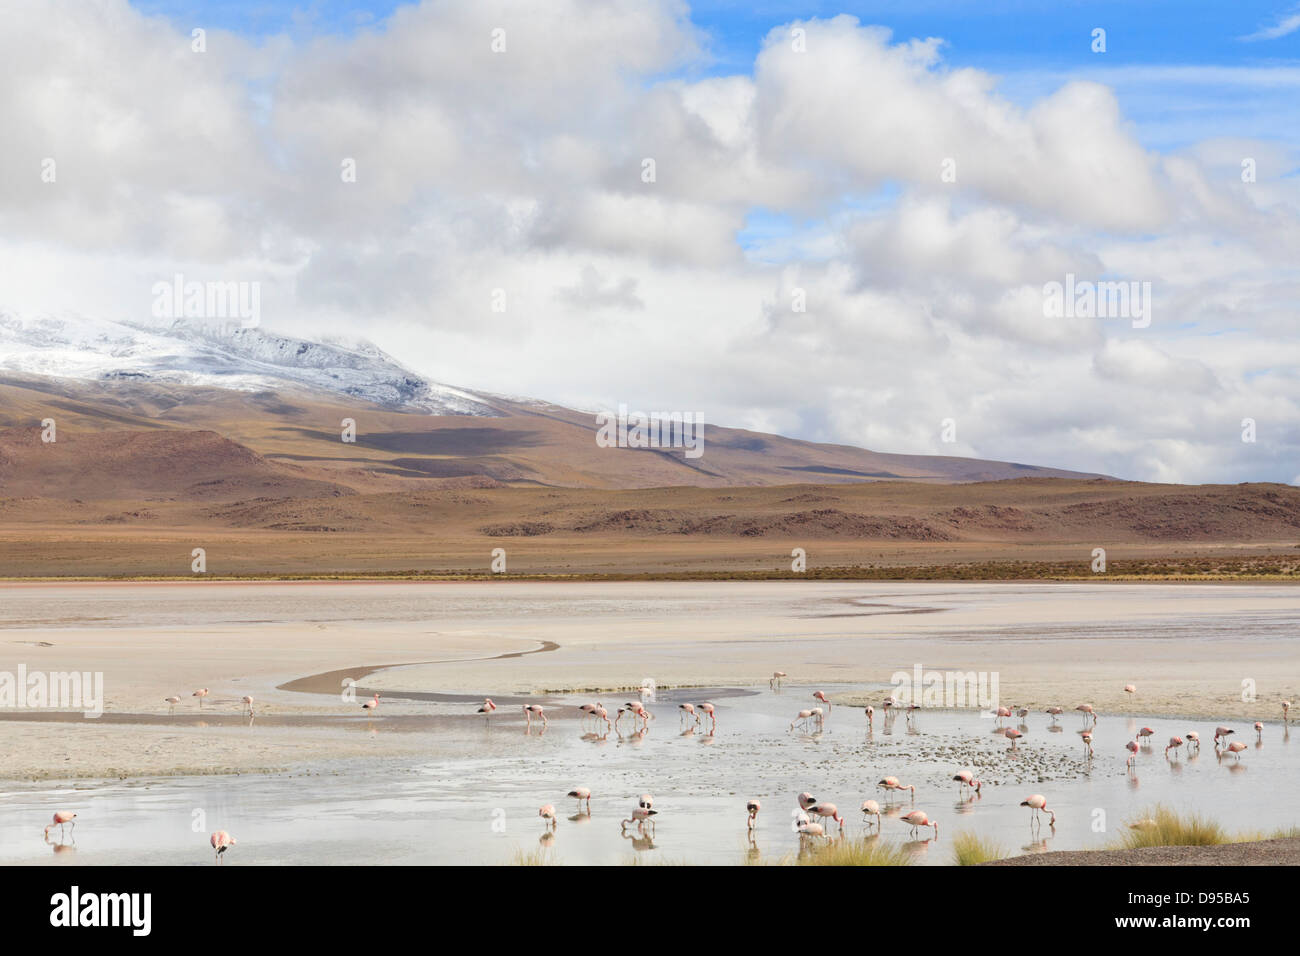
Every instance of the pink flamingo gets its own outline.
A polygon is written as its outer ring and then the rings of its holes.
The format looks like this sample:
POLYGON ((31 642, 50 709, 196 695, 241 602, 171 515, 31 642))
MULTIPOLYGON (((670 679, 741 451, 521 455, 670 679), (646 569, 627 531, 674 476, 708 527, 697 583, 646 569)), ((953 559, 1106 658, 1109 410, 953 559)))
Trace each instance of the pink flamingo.
POLYGON ((587 813, 590 813, 590 807, 591 789, 579 786, 574 788, 567 793, 567 796, 576 800, 580 809, 585 800, 587 813))
POLYGON ((199 703, 201 709, 202 707, 203 699, 208 696, 210 692, 208 688, 203 688, 195 691, 191 696, 199 698, 199 703))
POLYGON ((75 812, 65 811, 58 811, 53 814, 52 823, 44 828, 44 833, 47 838, 50 830, 55 826, 60 826, 60 838, 63 838, 65 825, 71 824, 72 828, 75 834, 75 819, 77 815, 75 812))
POLYGON ((1152 728, 1144 726, 1137 733, 1137 735, 1139 742, 1149 744, 1149 738, 1153 736, 1155 732, 1152 728))
POLYGON ((1262 733, 1264 726, 1261 722, 1257 721, 1254 725, 1254 728, 1257 734, 1257 742, 1262 742, 1262 733))
POLYGON ((226 831, 219 830, 212 833, 210 837, 210 844, 215 851, 214 860, 219 864, 223 862, 223 855, 230 848, 236 845, 236 839, 226 831))
POLYGON ((906 718, 909 725, 913 724, 914 715, 922 708, 920 704, 913 703, 908 705, 906 718))
POLYGON ((1010 707, 1000 706, 996 710, 995 715, 1000 726, 1002 720, 1012 717, 1012 712, 1010 707))
POLYGON ((1170 737, 1168 746, 1165 749, 1165 755, 1168 756, 1168 754, 1171 749, 1176 751, 1185 744, 1182 737, 1176 735, 1170 737))
POLYGON ((748 815, 748 820, 747 829, 753 831, 756 827, 756 820, 761 807, 760 801, 756 799, 747 800, 746 808, 748 815))
POLYGON ((887 776, 878 782, 877 787, 878 788, 887 790, 887 794, 904 790, 910 791, 912 800, 914 803, 915 791, 914 785, 902 785, 897 778, 892 776, 887 776))
POLYGON ((1047 708, 1045 712, 1052 717, 1051 723, 1055 724, 1060 715, 1063 713, 1063 709, 1059 706, 1052 706, 1047 708))
POLYGON ((540 807, 538 813, 539 817, 543 819, 545 827, 548 831, 556 829, 557 823, 557 817, 556 810, 553 804, 547 804, 540 807))
POLYGON ((244 708, 250 717, 253 715, 253 709, 254 697, 250 695, 245 695, 242 699, 242 703, 244 708))
POLYGON ((716 722, 715 709, 713 703, 709 702, 705 702, 697 705, 697 709, 710 719, 710 732, 716 731, 716 722))
POLYGON ((808 719, 813 716, 813 709, 804 709, 799 711, 795 719, 790 725, 789 730, 793 730, 796 724, 802 723, 806 726, 808 719))
POLYGON ((1127 684, 1123 686, 1123 691, 1129 694, 1136 694, 1136 686, 1133 684, 1127 684))
POLYGON ((648 810, 653 808, 654 800, 653 795, 646 793, 642 793, 638 799, 638 805, 640 808, 648 810))
POLYGON ((639 805, 633 808, 630 818, 621 821, 622 828, 625 829, 628 823, 636 822, 640 829, 644 829, 645 823, 649 820, 653 834, 656 825, 653 817, 657 815, 658 811, 648 807, 639 805))
POLYGON ((1075 710, 1082 713, 1086 722, 1086 719, 1091 716, 1094 726, 1097 720, 1097 715, 1092 704, 1085 703, 1076 706, 1075 710))
POLYGON ((363 710, 370 714, 373 714, 379 705, 379 697, 378 693, 375 693, 370 701, 367 701, 361 705, 363 710))
POLYGON ((796 823, 801 837, 816 837, 827 836, 824 827, 819 823, 813 823, 805 816, 796 823))
POLYGON ((773 672, 772 676, 769 682, 770 688, 774 689, 779 686, 781 682, 787 675, 784 671, 777 670, 773 672))
POLYGON ((1199 752, 1200 744, 1199 734, 1194 731, 1188 732, 1185 735, 1189 750, 1195 745, 1195 747, 1199 752))
POLYGON ((1091 732, 1085 732, 1081 735, 1081 739, 1084 744, 1090 758, 1096 755, 1093 746, 1093 736, 1091 732))
POLYGON ((1291 702, 1285 700, 1281 702, 1284 719, 1284 723, 1288 722, 1289 710, 1291 706, 1291 702))
POLYGON ((920 810, 913 810, 908 813, 901 816, 899 821, 909 824, 912 832, 914 836, 919 828, 928 826, 933 827, 934 834, 934 838, 937 839, 938 831, 938 826, 937 821, 930 820, 925 812, 920 810))
POLYGON ((808 813, 824 818, 828 818, 838 823, 841 830, 844 825, 844 820, 838 813, 837 806, 832 803, 816 803, 806 809, 808 813))
POLYGON ((1222 738, 1226 739, 1230 734, 1231 736, 1235 731, 1225 726, 1219 726, 1215 728, 1214 741, 1216 748, 1218 745, 1218 741, 1222 738))
POLYGON ((173 695, 164 699, 169 705, 169 714, 174 713, 174 708, 182 699, 178 696, 173 695))
POLYGON ((977 793, 979 793, 982 785, 980 781, 973 776, 973 772, 967 768, 959 771, 952 779, 959 782, 959 793, 965 788, 971 788, 977 793))
POLYGON ((1126 763, 1126 767, 1131 770, 1134 768, 1136 757, 1139 750, 1139 744, 1135 740, 1127 742, 1125 746, 1129 753, 1126 763))
POLYGON ((696 713, 694 705, 689 703, 684 703, 679 705, 679 718, 684 719, 687 717, 694 719, 695 723, 699 724, 699 719, 696 713))
POLYGON ((549 722, 546 716, 542 705, 531 704, 529 705, 523 705, 523 711, 527 720, 527 728, 531 728, 532 719, 535 716, 541 719, 545 728, 549 722))
POLYGON ((874 728, 874 708, 870 705, 865 706, 865 713, 870 728, 874 728))
POLYGON ((595 709, 591 714, 597 721, 602 720, 607 724, 606 734, 613 727, 609 719, 607 710, 604 706, 597 704, 595 709))
POLYGON ((1054 812, 1046 806, 1046 798, 1040 794, 1033 794, 1020 803, 1021 807, 1030 807, 1034 814, 1032 820, 1033 824, 1038 822, 1040 812, 1046 812, 1050 814, 1049 827, 1054 827, 1056 819, 1054 812))
POLYGON ((824 723, 825 715, 820 707, 815 707, 811 709, 811 719, 815 723, 818 733, 824 728, 824 723))
POLYGON ((491 698, 485 698, 483 704, 477 709, 476 713, 485 716, 485 725, 490 725, 490 717, 497 708, 497 706, 491 698))
POLYGON ((869 799, 862 802, 860 809, 863 815, 864 821, 871 825, 867 818, 874 815, 875 819, 875 827, 879 831, 881 819, 881 810, 877 801, 869 799))
POLYGON ((1227 745, 1224 754, 1231 753, 1239 763, 1240 757, 1240 753, 1247 749, 1247 745, 1239 741, 1235 741, 1227 745))
POLYGON ((1013 751, 1016 747, 1018 740, 1023 737, 1023 733, 1013 728, 1006 728, 1002 731, 1004 736, 1011 741, 1011 748, 1013 751))
POLYGON ((813 693, 813 697, 817 700, 827 705, 827 709, 828 713, 832 709, 829 701, 823 691, 819 690, 813 693))

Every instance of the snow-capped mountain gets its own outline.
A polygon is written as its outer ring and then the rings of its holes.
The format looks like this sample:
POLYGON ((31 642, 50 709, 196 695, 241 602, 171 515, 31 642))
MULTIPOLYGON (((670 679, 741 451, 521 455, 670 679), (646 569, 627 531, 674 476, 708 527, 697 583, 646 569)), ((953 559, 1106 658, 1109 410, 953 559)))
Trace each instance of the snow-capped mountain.
POLYGON ((431 382, 408 370, 370 343, 315 342, 279 335, 264 329, 180 319, 149 324, 70 316, 22 318, 0 311, 0 372, 86 381, 146 381, 253 391, 292 385, 341 394, 395 409, 420 410, 439 415, 495 416, 500 413, 472 392, 431 382))

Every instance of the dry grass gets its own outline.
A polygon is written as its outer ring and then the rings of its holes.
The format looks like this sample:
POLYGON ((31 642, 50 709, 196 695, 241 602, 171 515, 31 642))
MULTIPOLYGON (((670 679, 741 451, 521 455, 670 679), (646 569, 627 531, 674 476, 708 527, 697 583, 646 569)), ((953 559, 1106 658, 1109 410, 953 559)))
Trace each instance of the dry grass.
POLYGON ((555 864, 554 856, 549 848, 540 847, 530 851, 516 850, 510 862, 511 866, 547 866, 555 864))
POLYGON ((877 838, 832 841, 820 846, 810 846, 809 851, 796 860, 797 865, 814 866, 905 866, 913 864, 913 859, 907 850, 895 844, 883 843, 877 838))
POLYGON ((1120 835, 1112 844, 1112 849, 1131 849, 1160 846, 1205 846, 1218 845, 1234 842, 1233 837, 1218 823, 1198 814, 1183 814, 1162 805, 1158 805, 1149 812, 1131 821, 1126 822, 1120 835))
POLYGON ((952 842, 954 862, 959 866, 970 866, 1005 858, 1009 854, 993 840, 981 837, 969 832, 956 834, 952 842))

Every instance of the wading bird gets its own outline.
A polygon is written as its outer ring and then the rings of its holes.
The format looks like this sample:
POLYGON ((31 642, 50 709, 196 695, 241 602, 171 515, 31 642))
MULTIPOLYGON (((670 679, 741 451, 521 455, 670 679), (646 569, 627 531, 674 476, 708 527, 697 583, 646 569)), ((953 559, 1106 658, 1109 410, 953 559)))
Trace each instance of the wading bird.
POLYGON ((547 830, 552 830, 556 828, 557 824, 557 817, 556 810, 553 804, 547 804, 540 807, 538 813, 539 817, 543 819, 547 830))
POLYGON ((1135 740, 1127 742, 1125 746, 1129 753, 1126 763, 1126 767, 1131 770, 1134 768, 1136 757, 1139 750, 1139 744, 1135 740))
POLYGON ((910 791, 912 800, 914 803, 915 793, 915 787, 912 785, 902 785, 897 778, 892 776, 887 776, 878 782, 877 787, 885 790, 890 793, 906 790, 910 791))
POLYGON ((881 811, 878 802, 874 800, 869 799, 862 802, 860 807, 864 820, 870 827, 871 823, 866 819, 870 816, 875 816, 875 828, 879 831, 881 819, 881 811))
POLYGON ((813 697, 817 700, 827 705, 827 711, 831 710, 831 705, 823 691, 818 690, 814 692, 813 697))
POLYGON ((953 778, 953 780, 959 782, 959 794, 967 787, 971 788, 978 794, 982 786, 980 781, 973 776, 973 771, 966 769, 962 769, 953 778))
POLYGON ((1183 746, 1184 742, 1183 738, 1175 735, 1169 738, 1168 746, 1165 749, 1165 754, 1167 757, 1171 749, 1176 751, 1183 746))
POLYGON ((164 699, 169 705, 169 714, 174 713, 174 708, 181 700, 179 696, 172 695, 164 699))
POLYGON ((838 823, 841 830, 844 825, 844 820, 838 813, 837 806, 832 803, 816 803, 807 808, 807 812, 822 818, 828 818, 838 823))
POLYGON ((215 852, 214 861, 219 864, 223 862, 223 856, 228 849, 236 845, 237 840, 225 830, 218 830, 211 834, 210 839, 210 844, 215 852))
POLYGON ((485 698, 483 704, 477 709, 477 713, 484 715, 486 721, 490 720, 490 716, 498 707, 491 698, 485 698))
POLYGON ((933 827, 934 834, 934 838, 937 839, 938 831, 938 826, 937 821, 930 820, 925 812, 921 810, 913 810, 908 813, 901 816, 899 821, 909 824, 913 835, 916 835, 919 828, 928 826, 933 827))
POLYGON ((52 823, 48 825, 44 828, 44 833, 47 838, 50 830, 55 826, 60 827, 60 837, 62 840, 64 833, 64 828, 70 823, 75 833, 75 819, 77 815, 75 812, 65 811, 58 811, 53 814, 52 823))
POLYGON ((375 693, 370 701, 367 701, 361 705, 363 710, 367 711, 369 713, 373 713, 379 705, 379 697, 378 693, 375 693))
POLYGON ((242 699, 243 708, 251 718, 253 711, 254 697, 250 695, 245 695, 242 699))
POLYGON ((523 705, 523 711, 526 717, 527 723, 527 727, 531 729, 531 724, 534 717, 539 718, 542 722, 544 727, 548 725, 549 721, 545 714, 543 705, 531 704, 533 705, 523 705))
POLYGON ((1281 703, 1284 719, 1284 723, 1288 722, 1289 710, 1291 706, 1291 702, 1283 700, 1281 703))
POLYGON ((1004 736, 1011 741, 1011 748, 1013 751, 1016 747, 1018 740, 1023 737, 1023 733, 1013 728, 1006 728, 1002 731, 1004 736))
POLYGON ((689 703, 684 703, 679 705, 679 725, 685 718, 689 717, 698 725, 699 719, 696 713, 694 705, 689 703))
POLYGON ((203 699, 208 696, 210 692, 208 688, 203 688, 193 692, 192 696, 199 698, 199 703, 201 709, 202 707, 203 699))
POLYGON ((803 723, 805 731, 807 728, 807 722, 813 715, 813 709, 804 709, 799 711, 795 719, 790 725, 789 730, 793 730, 797 724, 803 723))
POLYGON ((874 708, 868 704, 865 708, 865 714, 870 728, 874 728, 874 708))
POLYGON ((1257 734, 1257 742, 1262 742, 1262 733, 1264 726, 1261 722, 1257 721, 1254 725, 1254 728, 1257 734))
POLYGON ((1144 726, 1138 730, 1137 737, 1140 743, 1150 744, 1150 738, 1154 735, 1154 731, 1151 727, 1144 726))
POLYGON ((1076 706, 1075 710, 1082 713, 1084 716, 1085 722, 1090 716, 1095 726, 1097 719, 1097 715, 1094 708, 1091 704, 1084 703, 1076 706))
POLYGON ((574 788, 567 793, 567 796, 576 800, 580 810, 585 800, 586 811, 590 812, 590 807, 591 789, 579 786, 574 788))
POLYGON ((698 710, 710 719, 710 732, 716 731, 716 718, 714 705, 710 702, 706 702, 696 705, 698 710))
POLYGON ((1123 688, 1124 692, 1131 694, 1136 694, 1136 686, 1133 684, 1126 684, 1123 688))
POLYGON ((655 824, 653 817, 657 815, 658 811, 644 806, 638 805, 632 810, 631 817, 621 821, 621 825, 624 830, 629 823, 637 822, 638 828, 643 829, 646 822, 650 821, 652 833, 654 832, 655 824))
POLYGON ((777 670, 773 672, 772 676, 769 682, 770 688, 775 689, 780 686, 781 681, 787 676, 786 672, 777 670))
POLYGON ((1239 763, 1240 757, 1240 753, 1247 749, 1247 745, 1239 741, 1235 741, 1227 745, 1224 751, 1224 755, 1231 753, 1239 763))
POLYGON ((1089 731, 1081 734, 1081 739, 1086 749, 1087 753, 1090 758, 1094 756, 1095 754, 1093 746, 1093 734, 1089 731))
POLYGON ((751 831, 756 828, 756 822, 761 806, 760 802, 756 799, 752 799, 747 802, 746 806, 748 817, 747 829, 751 831))
POLYGON ((1063 708, 1056 706, 1051 706, 1044 712, 1051 716, 1051 723, 1055 724, 1060 715, 1063 713, 1063 708))
POLYGON ((1034 814, 1031 821, 1031 825, 1039 823, 1039 816, 1040 812, 1047 812, 1050 816, 1049 827, 1054 827, 1056 818, 1054 812, 1046 806, 1046 798, 1040 794, 1033 794, 1019 804, 1023 807, 1030 807, 1034 814))
POLYGON ((1226 741, 1226 738, 1234 733, 1235 731, 1225 726, 1217 726, 1214 735, 1214 741, 1216 748, 1219 744, 1220 737, 1226 741))

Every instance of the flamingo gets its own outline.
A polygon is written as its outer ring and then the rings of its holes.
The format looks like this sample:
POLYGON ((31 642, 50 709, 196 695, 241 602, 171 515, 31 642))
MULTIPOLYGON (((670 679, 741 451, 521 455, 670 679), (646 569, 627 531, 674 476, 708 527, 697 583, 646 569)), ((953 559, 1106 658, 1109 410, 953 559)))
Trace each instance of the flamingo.
POLYGON ((372 715, 379 705, 379 697, 378 693, 375 693, 370 701, 366 702, 361 705, 364 710, 372 715))
POLYGON ((1153 736, 1155 732, 1151 727, 1143 726, 1137 733, 1137 737, 1139 738, 1139 742, 1145 743, 1149 745, 1149 738, 1153 736))
POLYGON ((807 721, 809 719, 813 716, 813 709, 804 709, 799 711, 795 719, 790 725, 789 730, 793 730, 796 724, 801 722, 805 724, 805 730, 807 721))
POLYGON ((1052 706, 1046 709, 1045 713, 1051 716, 1051 723, 1055 724, 1060 716, 1063 712, 1063 708, 1059 706, 1052 706))
POLYGON ((865 714, 868 721, 869 727, 874 728, 874 708, 870 705, 865 706, 865 714))
POLYGON ((1010 707, 1000 706, 996 710, 995 715, 1000 726, 1002 720, 1012 717, 1012 712, 1010 707))
POLYGON ((861 804, 861 810, 864 820, 869 816, 875 815, 875 827, 879 831, 881 819, 881 811, 878 802, 874 800, 868 799, 861 804))
POLYGON ((824 827, 819 823, 813 823, 806 816, 799 820, 797 825, 801 837, 817 837, 826 835, 824 827))
POLYGON ((587 812, 590 813, 590 805, 591 791, 588 787, 577 786, 568 792, 567 796, 576 800, 580 810, 585 800, 587 812))
POLYGON ((823 691, 819 690, 814 692, 813 697, 817 700, 827 705, 827 711, 831 711, 831 706, 830 702, 825 695, 823 691))
POLYGON ((969 787, 974 789, 976 793, 979 793, 982 785, 980 781, 973 776, 973 772, 967 768, 959 771, 952 779, 959 782, 959 794, 964 788, 969 787))
POLYGON ((1194 731, 1190 732, 1186 732, 1185 736, 1190 751, 1193 744, 1199 752, 1200 742, 1199 734, 1194 731))
POLYGON ((174 713, 174 708, 182 699, 178 696, 172 695, 174 696, 168 696, 165 700, 169 705, 169 714, 174 713))
POLYGON ((608 717, 608 713, 606 708, 597 703, 596 708, 592 713, 592 716, 597 720, 604 720, 607 726, 607 730, 606 733, 608 733, 612 726, 611 722, 608 717))
POLYGON ((914 703, 907 706, 907 723, 912 726, 915 712, 921 709, 921 705, 914 703))
POLYGON ((543 819, 545 824, 545 828, 549 831, 555 829, 557 825, 557 817, 556 810, 553 804, 547 804, 540 807, 538 811, 539 817, 543 819))
POLYGON ((638 799, 638 806, 643 809, 648 810, 653 808, 654 800, 653 795, 646 793, 642 793, 638 799))
POLYGON ((897 778, 892 776, 887 776, 878 782, 877 787, 884 789, 890 793, 898 791, 907 790, 911 792, 912 801, 914 802, 915 792, 915 787, 912 785, 902 785, 897 778))
POLYGON ((1134 767, 1136 756, 1139 750, 1139 744, 1134 740, 1126 743, 1125 747, 1130 752, 1130 756, 1127 758, 1126 767, 1130 769, 1134 767))
POLYGON ((747 829, 753 831, 756 827, 756 820, 761 807, 760 802, 756 799, 749 799, 746 804, 746 808, 748 815, 747 829))
POLYGON ((1235 732, 1235 731, 1225 726, 1219 726, 1215 728, 1214 741, 1216 748, 1220 738, 1225 738, 1235 732))
POLYGON ((694 705, 689 703, 684 703, 679 705, 679 726, 682 718, 691 717, 698 725, 699 719, 696 713, 694 705))
POLYGON ((531 728, 532 719, 535 716, 541 719, 545 728, 549 722, 546 716, 542 705, 531 704, 529 705, 523 705, 523 711, 527 720, 527 728, 531 728))
POLYGON ((485 698, 483 704, 477 709, 477 713, 485 716, 485 721, 489 721, 491 715, 498 707, 491 698, 485 698))
POLYGON ((1239 741, 1235 741, 1229 744, 1228 744, 1224 752, 1226 754, 1231 753, 1239 763, 1241 752, 1247 750, 1247 745, 1239 741))
POLYGON ((697 705, 697 709, 710 719, 710 732, 716 731, 716 720, 714 704, 710 702, 705 702, 697 705))
POLYGON ((901 816, 900 821, 910 825, 912 834, 916 834, 918 828, 928 826, 933 827, 934 833, 934 838, 937 839, 938 831, 938 826, 937 821, 930 820, 925 812, 920 810, 913 810, 908 813, 901 816))
POLYGON ((236 839, 226 831, 219 830, 212 833, 210 837, 210 844, 215 851, 214 861, 220 864, 223 860, 223 855, 228 849, 236 844, 236 839))
POLYGON ((1085 732, 1081 735, 1081 739, 1085 746, 1089 757, 1093 757, 1095 754, 1092 743, 1093 741, 1093 736, 1091 732, 1085 732))
POLYGON ((807 811, 818 802, 812 794, 807 792, 802 792, 796 798, 799 806, 803 811, 807 811))
POLYGON ((1092 704, 1085 703, 1076 706, 1075 710, 1084 714, 1085 722, 1089 716, 1093 719, 1094 726, 1097 720, 1097 715, 1092 704))
POLYGON ((808 813, 824 818, 828 818, 838 823, 841 830, 844 825, 844 820, 838 813, 837 806, 832 803, 816 803, 806 809, 808 813))
POLYGON ((1010 740, 1012 745, 1010 749, 1014 750, 1019 739, 1023 737, 1023 733, 1013 728, 1005 728, 1003 731, 1003 735, 1010 740))
POLYGON ((1182 737, 1176 735, 1170 737, 1168 746, 1164 749, 1167 757, 1170 749, 1176 750, 1184 745, 1184 741, 1182 737))
POLYGON ((811 709, 811 718, 816 725, 818 733, 824 728, 824 723, 825 715, 820 707, 815 707, 811 709))
POLYGON ((1262 742, 1262 732, 1264 728, 1263 722, 1255 721, 1254 728, 1257 734, 1257 742, 1262 742))
POLYGON ((1123 686, 1123 691, 1129 694, 1136 694, 1136 686, 1133 684, 1127 684, 1123 686))
POLYGON ((202 707, 203 699, 208 696, 210 692, 208 688, 203 688, 195 691, 191 696, 199 698, 199 703, 201 709, 202 707))
POLYGON ((1285 700, 1281 702, 1284 719, 1284 723, 1288 722, 1288 718, 1289 710, 1291 706, 1291 702, 1285 700))
POLYGON ((787 675, 784 671, 777 670, 773 672, 769 684, 770 688, 774 689, 779 686, 781 682, 787 675))
POLYGON ((253 709, 254 697, 250 695, 245 695, 242 699, 242 703, 247 712, 250 717, 253 715, 253 709))
POLYGON ((658 814, 658 811, 644 806, 639 805, 633 808, 630 818, 621 821, 622 828, 625 829, 628 823, 637 823, 639 828, 644 829, 645 822, 650 821, 653 834, 655 825, 654 816, 658 814))
POLYGON ((48 838, 49 830, 56 826, 60 826, 60 838, 62 839, 66 825, 71 824, 72 828, 75 834, 75 819, 77 815, 75 812, 67 811, 58 811, 53 814, 52 823, 44 828, 44 834, 48 838))
POLYGON ((1029 715, 1030 711, 1027 707, 1022 707, 1015 711, 1016 716, 1023 722, 1025 718, 1029 715))
POLYGON ((1054 812, 1046 804, 1046 798, 1040 794, 1032 794, 1026 800, 1021 802, 1021 807, 1029 807, 1033 810, 1034 814, 1032 821, 1037 823, 1040 812, 1046 812, 1050 814, 1049 827, 1054 827, 1056 818, 1054 812))

